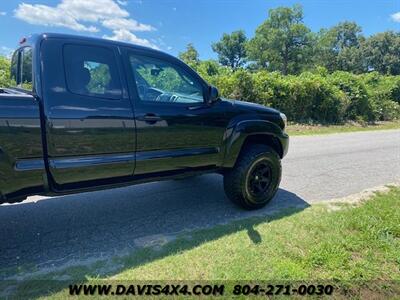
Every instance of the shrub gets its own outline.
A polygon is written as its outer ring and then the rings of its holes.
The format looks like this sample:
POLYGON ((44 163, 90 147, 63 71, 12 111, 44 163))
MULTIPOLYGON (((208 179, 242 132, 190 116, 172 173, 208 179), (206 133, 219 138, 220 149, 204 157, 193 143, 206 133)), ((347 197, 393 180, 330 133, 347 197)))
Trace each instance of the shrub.
POLYGON ((299 76, 284 76, 277 72, 270 73, 265 71, 260 71, 252 74, 243 70, 235 72, 230 78, 225 77, 219 82, 223 96, 236 98, 271 106, 285 112, 290 120, 305 122, 342 122, 343 120, 347 99, 344 93, 334 86, 329 84, 326 78, 318 74, 304 73, 299 76))
POLYGON ((387 121, 391 120, 400 119, 400 105, 397 103, 393 101, 384 100, 379 103, 376 108, 376 112, 380 121, 387 121))
POLYGON ((361 122, 368 122, 378 120, 389 120, 400 118, 400 76, 384 76, 374 72, 368 74, 358 75, 346 72, 336 72, 330 75, 321 68, 312 72, 305 72, 297 76, 291 75, 285 76, 278 72, 268 72, 264 70, 252 72, 243 69, 233 72, 227 67, 212 68, 217 71, 216 75, 206 75, 209 82, 219 88, 220 94, 224 97, 249 101, 273 107, 285 113, 291 121, 301 122, 340 123, 351 120, 361 122))
POLYGON ((373 108, 373 104, 368 94, 367 89, 364 83, 357 77, 358 76, 348 72, 338 71, 332 74, 329 78, 330 82, 337 87, 346 94, 349 104, 345 112, 345 119, 352 120, 359 120, 360 118, 365 121, 374 121, 375 117, 373 108))
POLYGON ((0 87, 10 87, 12 84, 12 82, 10 78, 10 61, 4 57, 1 57, 0 55, 0 87))
POLYGON ((346 111, 349 104, 346 95, 339 89, 335 86, 330 84, 326 77, 317 74, 307 73, 303 73, 298 78, 299 83, 303 88, 303 97, 309 99, 311 105, 307 111, 307 117, 314 121, 322 123, 338 123, 344 121, 346 111))
POLYGON ((361 75, 360 78, 365 84, 374 109, 375 118, 378 120, 385 120, 400 119, 400 76, 383 76, 376 72, 370 72, 372 73, 361 75))

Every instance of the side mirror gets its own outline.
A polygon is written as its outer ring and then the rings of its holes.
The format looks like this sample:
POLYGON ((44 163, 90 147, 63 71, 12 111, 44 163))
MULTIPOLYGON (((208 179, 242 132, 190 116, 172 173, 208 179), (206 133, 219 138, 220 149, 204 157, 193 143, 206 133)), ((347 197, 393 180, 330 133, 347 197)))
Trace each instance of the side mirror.
POLYGON ((207 99, 210 104, 215 102, 219 100, 219 93, 217 88, 213 86, 209 86, 208 95, 208 99, 207 99))

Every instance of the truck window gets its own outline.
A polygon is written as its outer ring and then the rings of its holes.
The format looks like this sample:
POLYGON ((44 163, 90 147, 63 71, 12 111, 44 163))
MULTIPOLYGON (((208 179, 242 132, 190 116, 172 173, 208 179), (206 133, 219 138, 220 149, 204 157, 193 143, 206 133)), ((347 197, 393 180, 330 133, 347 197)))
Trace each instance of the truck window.
POLYGON ((113 51, 106 48, 90 46, 72 45, 64 45, 64 62, 67 86, 70 92, 86 96, 114 99, 118 99, 121 98, 121 85, 115 57, 113 51))
POLYGON ((11 62, 11 72, 10 76, 13 84, 20 88, 27 90, 32 91, 33 87, 33 81, 32 83, 33 74, 32 76, 33 71, 32 58, 32 47, 25 47, 19 49, 14 52, 11 62))
POLYGON ((12 57, 11 64, 11 72, 10 76, 12 81, 13 81, 13 85, 14 87, 17 83, 18 79, 17 80, 18 72, 18 68, 19 50, 15 51, 12 57))
POLYGON ((20 81, 18 82, 18 86, 22 88, 27 90, 32 91, 33 87, 32 80, 32 48, 28 47, 24 47, 23 49, 22 47, 21 53, 20 60, 21 58, 20 67, 20 81))
POLYGON ((186 103, 190 104, 202 102, 204 101, 203 94, 203 88, 200 83, 181 67, 172 63, 156 58, 137 55, 130 55, 130 61, 135 79, 140 100, 143 101, 150 101, 174 103, 186 103))

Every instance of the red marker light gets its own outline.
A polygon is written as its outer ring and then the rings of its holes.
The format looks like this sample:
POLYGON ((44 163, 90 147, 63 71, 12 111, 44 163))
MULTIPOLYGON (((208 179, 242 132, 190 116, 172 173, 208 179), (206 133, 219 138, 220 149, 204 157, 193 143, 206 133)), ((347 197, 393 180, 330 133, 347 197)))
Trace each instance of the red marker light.
POLYGON ((18 43, 23 44, 26 42, 26 38, 24 36, 20 41, 20 42, 18 43))

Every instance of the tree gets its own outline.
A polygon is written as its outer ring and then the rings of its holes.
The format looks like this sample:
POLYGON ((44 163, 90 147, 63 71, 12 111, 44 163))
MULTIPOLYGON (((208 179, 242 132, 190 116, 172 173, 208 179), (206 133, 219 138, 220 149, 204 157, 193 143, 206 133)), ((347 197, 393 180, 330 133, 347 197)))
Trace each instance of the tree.
POLYGON ((100 64, 88 62, 85 63, 85 69, 86 67, 89 71, 91 76, 91 79, 87 86, 87 88, 90 92, 99 93, 105 93, 106 88, 110 84, 111 78, 110 72, 109 68, 107 64, 100 64))
POLYGON ((377 71, 383 74, 400 75, 400 32, 387 31, 380 33, 376 34, 368 38, 365 42, 363 46, 363 50, 368 67, 372 68, 377 71))
POLYGON ((364 72, 366 68, 364 59, 363 58, 361 46, 364 40, 361 27, 355 23, 346 21, 347 22, 342 22, 328 30, 324 29, 319 32, 317 47, 317 63, 327 68, 331 72, 338 70, 359 73, 364 72))
POLYGON ((186 63, 192 67, 196 66, 199 62, 199 56, 198 52, 194 47, 192 43, 189 43, 186 48, 186 51, 179 53, 179 58, 186 63))
POLYGON ((200 75, 205 76, 214 76, 219 74, 220 68, 224 68, 220 66, 217 61, 213 60, 206 60, 200 62, 197 67, 196 70, 200 75))
POLYGON ((219 61, 222 65, 229 66, 233 69, 240 67, 245 63, 246 53, 245 45, 247 41, 246 35, 243 30, 238 30, 240 31, 235 31, 230 34, 224 33, 220 41, 212 44, 213 51, 217 53, 219 61))
POLYGON ((10 60, 4 57, 0 56, 0 87, 9 87, 14 84, 12 82, 12 81, 10 77, 10 60))
POLYGON ((283 74, 294 73, 299 73, 307 64, 311 60, 313 37, 310 29, 305 26, 303 22, 303 11, 301 5, 295 5, 291 8, 287 7, 281 7, 270 10, 268 19, 256 29, 255 37, 249 43, 247 49, 249 58, 256 62, 257 66, 263 68, 267 68, 271 70, 280 70, 283 74))

